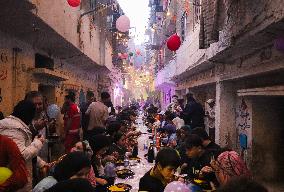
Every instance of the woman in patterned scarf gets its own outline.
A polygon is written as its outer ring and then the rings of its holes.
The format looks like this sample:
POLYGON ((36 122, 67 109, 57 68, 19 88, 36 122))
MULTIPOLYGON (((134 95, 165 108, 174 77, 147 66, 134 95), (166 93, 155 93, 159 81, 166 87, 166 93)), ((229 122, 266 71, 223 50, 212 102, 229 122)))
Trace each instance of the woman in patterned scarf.
POLYGON ((215 172, 217 178, 220 184, 223 185, 225 184, 233 178, 236 177, 246 177, 250 178, 251 174, 247 167, 245 163, 236 151, 225 151, 219 155, 217 160, 211 162, 211 166, 212 166, 215 172))

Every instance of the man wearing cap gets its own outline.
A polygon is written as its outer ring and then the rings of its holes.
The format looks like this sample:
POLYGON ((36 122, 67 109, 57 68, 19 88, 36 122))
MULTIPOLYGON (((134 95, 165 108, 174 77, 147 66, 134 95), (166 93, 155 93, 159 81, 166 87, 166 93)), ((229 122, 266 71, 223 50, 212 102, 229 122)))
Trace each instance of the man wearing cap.
POLYGON ((215 141, 215 101, 214 99, 210 99, 205 102, 208 104, 208 109, 205 114, 207 119, 207 125, 209 134, 209 138, 210 137, 212 141, 215 141))

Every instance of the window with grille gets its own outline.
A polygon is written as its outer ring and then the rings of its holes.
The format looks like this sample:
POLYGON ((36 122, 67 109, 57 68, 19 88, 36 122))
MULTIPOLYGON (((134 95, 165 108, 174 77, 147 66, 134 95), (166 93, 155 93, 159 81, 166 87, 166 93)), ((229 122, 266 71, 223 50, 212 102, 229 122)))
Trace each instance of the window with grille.
POLYGON ((193 14, 194 14, 193 16, 194 20, 194 24, 196 24, 200 22, 201 8, 201 0, 193 0, 193 14))
POLYGON ((89 0, 90 2, 90 7, 91 9, 95 9, 96 7, 97 0, 89 0))
MULTIPOLYGON (((97 0, 89 0, 90 4, 90 10, 93 10, 97 8, 97 0)), ((95 15, 93 12, 92 17, 93 17, 93 21, 95 21, 95 15)))
POLYGON ((181 37, 184 42, 186 34, 187 22, 187 14, 188 13, 184 12, 181 18, 181 37))

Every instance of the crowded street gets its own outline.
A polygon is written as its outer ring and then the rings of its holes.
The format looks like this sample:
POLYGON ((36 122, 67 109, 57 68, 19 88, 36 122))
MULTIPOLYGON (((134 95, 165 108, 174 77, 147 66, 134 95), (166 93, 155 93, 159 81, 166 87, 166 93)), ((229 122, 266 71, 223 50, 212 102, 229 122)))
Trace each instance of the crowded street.
POLYGON ((284 13, 284 0, 47 0, 0 0, 1 11, 0 16, 0 192, 284 192, 284 13))

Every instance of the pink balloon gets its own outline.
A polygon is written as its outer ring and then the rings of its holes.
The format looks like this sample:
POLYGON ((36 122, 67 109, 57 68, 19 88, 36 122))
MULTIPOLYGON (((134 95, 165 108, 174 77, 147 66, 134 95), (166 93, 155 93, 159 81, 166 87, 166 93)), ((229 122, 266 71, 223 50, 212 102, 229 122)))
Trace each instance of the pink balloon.
POLYGON ((139 55, 141 54, 141 51, 140 50, 136 50, 136 54, 139 55))
POLYGON ((122 54, 120 53, 118 53, 118 57, 121 58, 122 54))
POLYGON ((191 192, 190 187, 185 184, 179 181, 174 181, 170 183, 166 186, 166 187, 164 191, 165 192, 191 192))
POLYGON ((123 15, 119 17, 116 22, 116 27, 119 31, 123 32, 127 32, 130 28, 130 22, 129 18, 125 15, 123 15))
POLYGON ((128 55, 127 53, 124 53, 123 56, 124 59, 127 59, 128 55))

